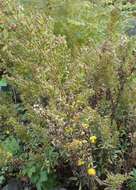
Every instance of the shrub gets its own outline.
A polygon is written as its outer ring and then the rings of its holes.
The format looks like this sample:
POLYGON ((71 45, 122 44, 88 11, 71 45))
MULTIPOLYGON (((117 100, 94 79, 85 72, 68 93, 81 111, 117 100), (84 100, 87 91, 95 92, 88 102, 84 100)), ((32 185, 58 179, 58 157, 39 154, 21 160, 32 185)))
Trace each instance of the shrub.
POLYGON ((127 176, 119 174, 115 175, 111 174, 112 175, 108 175, 106 180, 106 184, 107 183, 109 187, 105 188, 105 190, 115 190, 120 189, 124 181, 125 181, 129 178, 127 176))
POLYGON ((70 163, 72 169, 73 175, 77 177, 81 186, 85 185, 94 187, 96 183, 101 183, 100 179, 98 180, 95 174, 102 179, 106 177, 109 171, 116 173, 120 173, 125 160, 124 156, 132 142, 128 137, 127 133, 134 133, 134 129, 130 126, 135 122, 135 56, 135 38, 128 38, 122 31, 122 15, 120 11, 116 6, 104 9, 102 6, 95 6, 88 2, 75 1, 74 7, 70 0, 66 9, 66 2, 61 2, 57 8, 53 7, 53 12, 48 16, 48 12, 36 11, 30 12, 26 14, 25 11, 17 2, 8 0, 2 3, 1 18, 0 26, 1 30, 0 59, 1 63, 0 68, 2 80, 5 79, 11 88, 8 93, 2 92, 0 100, 1 104, 0 117, 2 121, 1 125, 3 137, 2 141, 6 142, 10 140, 12 142, 8 148, 14 152, 14 148, 20 152, 13 154, 12 162, 5 163, 14 166, 16 158, 19 163, 19 169, 20 175, 27 175, 36 186, 38 190, 48 188, 48 177, 55 173, 55 168, 58 163, 58 158, 70 163), (20 95, 19 107, 17 107, 16 89, 20 95), (8 138, 7 130, 13 139, 8 138))
POLYGON ((132 173, 131 171, 131 178, 129 182, 129 188, 135 190, 136 188, 136 169, 133 169, 132 173))

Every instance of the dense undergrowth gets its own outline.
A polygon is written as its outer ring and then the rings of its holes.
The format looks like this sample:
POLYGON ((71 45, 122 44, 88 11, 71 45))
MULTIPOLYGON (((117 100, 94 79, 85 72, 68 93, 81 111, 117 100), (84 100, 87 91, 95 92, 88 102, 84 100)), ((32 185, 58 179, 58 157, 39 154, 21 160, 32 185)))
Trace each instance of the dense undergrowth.
POLYGON ((50 0, 38 5, 34 0, 32 5, 25 3, 23 6, 19 1, 11 0, 2 0, 0 3, 0 180, 1 188, 10 178, 18 178, 24 183, 31 184, 29 188, 35 187, 39 190, 47 190, 62 186, 70 190, 74 189, 85 190, 93 189, 118 190, 125 189, 136 190, 136 173, 135 169, 136 163, 136 80, 136 43, 135 36, 127 34, 128 21, 135 20, 135 3, 131 4, 124 1, 103 1, 99 2, 75 0, 50 0))

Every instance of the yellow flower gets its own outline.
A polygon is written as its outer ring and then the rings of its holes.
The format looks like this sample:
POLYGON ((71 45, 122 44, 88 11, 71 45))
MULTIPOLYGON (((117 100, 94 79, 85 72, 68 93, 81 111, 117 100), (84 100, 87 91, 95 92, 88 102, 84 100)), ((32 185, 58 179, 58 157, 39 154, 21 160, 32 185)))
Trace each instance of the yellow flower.
POLYGON ((97 138, 96 136, 92 136, 90 137, 90 141, 92 144, 96 144, 97 138))
POLYGON ((96 170, 93 168, 88 168, 87 173, 89 174, 87 175, 94 176, 96 175, 96 170))
POLYGON ((79 159, 77 163, 78 166, 82 166, 86 163, 81 159, 79 159))

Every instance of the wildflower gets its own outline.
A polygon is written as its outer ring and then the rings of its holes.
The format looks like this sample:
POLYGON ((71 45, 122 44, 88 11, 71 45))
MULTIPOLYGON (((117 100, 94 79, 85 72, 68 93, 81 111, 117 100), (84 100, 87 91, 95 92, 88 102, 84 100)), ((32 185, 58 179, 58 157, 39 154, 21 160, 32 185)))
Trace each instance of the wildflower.
POLYGON ((95 176, 96 174, 96 170, 93 168, 88 168, 87 172, 89 176, 95 176))
POLYGON ((82 166, 86 163, 81 159, 79 159, 77 163, 78 166, 82 166))
POLYGON ((92 136, 90 137, 90 141, 92 144, 96 144, 97 138, 96 136, 92 136))

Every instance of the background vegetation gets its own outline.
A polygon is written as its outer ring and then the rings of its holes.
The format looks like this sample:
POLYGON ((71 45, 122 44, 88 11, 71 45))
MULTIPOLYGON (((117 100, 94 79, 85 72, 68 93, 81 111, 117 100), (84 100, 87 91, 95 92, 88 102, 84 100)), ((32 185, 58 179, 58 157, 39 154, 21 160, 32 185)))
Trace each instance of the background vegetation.
POLYGON ((119 190, 123 189, 136 190, 136 173, 135 169, 136 163, 136 92, 136 46, 135 33, 136 21, 135 2, 121 1, 95 1, 67 0, 29 1, 3 0, 0 3, 0 114, 0 183, 2 187, 12 179, 16 180, 16 185, 29 189, 46 190, 62 187, 72 190, 72 189, 87 190, 92 189, 119 190))

